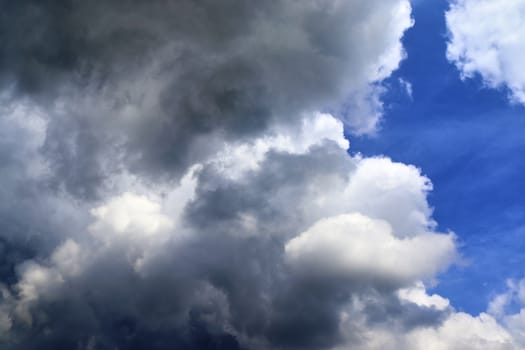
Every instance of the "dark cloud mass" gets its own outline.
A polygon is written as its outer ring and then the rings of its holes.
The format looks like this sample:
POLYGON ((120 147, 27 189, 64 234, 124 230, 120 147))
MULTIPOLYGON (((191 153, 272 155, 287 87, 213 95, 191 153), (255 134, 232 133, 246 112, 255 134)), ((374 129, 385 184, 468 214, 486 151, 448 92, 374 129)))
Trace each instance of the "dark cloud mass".
POLYGON ((480 339, 481 349, 514 349, 513 339, 494 322, 499 337, 487 337, 479 328, 492 321, 456 313, 445 298, 426 294, 425 285, 456 260, 455 235, 437 232, 426 197, 432 184, 417 168, 382 158, 350 157, 344 132, 372 133, 381 115, 381 84, 404 58, 400 38, 412 24, 408 0, 269 0, 105 0, 0 0, 0 346, 5 350, 226 349, 230 350, 419 349, 423 341, 456 341, 446 327, 456 322, 473 331, 460 340, 480 339))
MULTIPOLYGON (((93 196, 108 172, 120 170, 102 163, 122 162, 139 173, 172 176, 220 147, 224 139, 242 139, 264 131, 270 123, 294 121, 304 112, 338 107, 345 99, 357 95, 371 83, 378 82, 397 66, 396 54, 401 54, 398 38, 410 22, 399 1, 375 2, 308 1, 172 0, 136 1, 127 0, 95 1, 56 0, 38 1, 2 1, 0 36, 3 44, 0 50, 0 76, 4 86, 44 104, 49 117, 48 136, 44 147, 57 174, 55 181, 74 194, 87 197, 93 196), (391 34, 385 33, 384 20, 390 25, 391 34)), ((370 130, 375 122, 347 116, 348 125, 361 132, 370 130)))

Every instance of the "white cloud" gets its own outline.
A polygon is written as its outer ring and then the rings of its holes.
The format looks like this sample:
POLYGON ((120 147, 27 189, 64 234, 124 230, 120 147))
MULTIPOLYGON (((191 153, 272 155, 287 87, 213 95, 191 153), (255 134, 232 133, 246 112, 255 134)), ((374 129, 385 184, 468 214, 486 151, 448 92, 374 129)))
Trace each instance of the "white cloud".
POLYGON ((369 280, 373 283, 391 283, 398 286, 407 285, 416 281, 432 277, 452 263, 455 253, 454 236, 430 233, 426 233, 408 238, 399 238, 393 235, 391 227, 386 221, 371 219, 361 214, 354 213, 334 217, 321 220, 295 238, 289 241, 285 246, 286 258, 293 267, 311 276, 317 276, 338 277, 344 279, 350 279, 369 280))
POLYGON ((451 35, 447 50, 447 58, 456 64, 463 77, 471 77, 479 73, 487 85, 495 88, 505 86, 510 89, 512 100, 521 103, 525 103, 525 72, 522 68, 525 57, 525 42, 523 38, 525 34, 525 0, 508 0, 504 1, 494 0, 458 0, 453 2, 450 9, 446 14, 447 25, 451 35))
POLYGON ((426 197, 428 192, 433 189, 429 179, 421 174, 420 170, 413 166, 395 162, 383 157, 358 159, 356 171, 350 177, 349 183, 344 190, 345 204, 347 210, 356 211, 372 217, 388 221, 392 227, 395 235, 399 237, 412 236, 432 228, 436 225, 431 216, 432 211, 428 204, 426 197))
POLYGON ((525 349, 525 306, 517 313, 509 315, 505 317, 504 321, 510 332, 521 345, 525 349))
POLYGON ((17 295, 18 299, 10 316, 18 318, 29 325, 31 325, 33 318, 30 308, 42 298, 51 298, 58 294, 64 282, 63 276, 56 270, 52 267, 43 266, 33 261, 28 261, 19 266, 18 271, 19 271, 20 279, 16 285, 17 295))
POLYGON ((502 327, 494 318, 487 314, 483 313, 476 317, 465 313, 459 312, 453 314, 443 322, 441 326, 434 328, 422 328, 409 333, 405 340, 406 345, 405 349, 416 350, 420 349, 437 350, 505 350, 520 349, 514 342, 512 337, 507 330, 502 327))
POLYGON ((488 308, 488 312, 498 319, 501 323, 505 325, 516 340, 525 349, 525 278, 519 281, 511 280, 507 280, 507 290, 503 293, 496 295, 490 303, 488 308))
POLYGON ((107 235, 111 232, 118 235, 130 235, 148 237, 169 230, 173 228, 173 223, 171 219, 162 213, 160 204, 144 196, 137 195, 132 193, 124 193, 124 194, 110 200, 105 204, 96 208, 92 209, 91 213, 98 221, 91 226, 90 230, 95 234, 99 234, 103 237, 107 235))
MULTIPOLYGON (((361 307, 349 307, 341 321, 341 326, 348 328, 359 328, 361 336, 357 342, 355 338, 349 337, 348 342, 335 349, 342 350, 350 348, 360 350, 394 350, 398 349, 415 350, 425 349, 434 350, 519 350, 524 348, 517 343, 516 339, 506 327, 495 318, 485 312, 477 316, 473 316, 463 312, 458 312, 453 309, 448 300, 438 295, 428 295, 426 290, 422 283, 416 283, 415 285, 398 291, 401 302, 407 306, 412 303, 421 307, 430 314, 438 314, 442 319, 436 324, 425 324, 421 321, 413 327, 407 329, 395 319, 390 323, 373 326, 358 317, 352 317, 361 307)), ((421 317, 425 319, 424 312, 421 317)))
POLYGON ((450 301, 437 294, 428 295, 425 288, 424 284, 421 282, 417 282, 414 286, 407 288, 401 289, 397 292, 401 300, 414 303, 417 305, 422 306, 433 308, 440 310, 446 310, 450 305, 450 301))

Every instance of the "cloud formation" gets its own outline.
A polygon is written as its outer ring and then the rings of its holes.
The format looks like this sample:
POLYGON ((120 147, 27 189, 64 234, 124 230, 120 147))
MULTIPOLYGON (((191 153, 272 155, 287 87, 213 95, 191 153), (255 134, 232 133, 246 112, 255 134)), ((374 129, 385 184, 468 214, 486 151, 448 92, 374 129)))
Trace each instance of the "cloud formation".
POLYGON ((285 247, 286 257, 293 266, 298 269, 304 269, 303 273, 312 279, 318 274, 322 277, 334 276, 343 279, 363 278, 370 279, 373 284, 376 279, 383 283, 403 286, 408 282, 433 276, 450 261, 454 252, 454 241, 452 236, 425 234, 403 239, 395 236, 390 225, 386 222, 372 219, 361 214, 354 213, 323 219, 304 232, 287 243, 285 247))
POLYGON ((109 197, 92 208, 76 208, 90 218, 81 231, 64 238, 48 256, 34 257, 17 264, 15 282, 4 286, 0 310, 1 342, 8 349, 78 348, 83 349, 142 348, 165 349, 172 347, 222 349, 337 349, 351 346, 358 349, 432 348, 519 349, 510 332, 489 315, 472 316, 455 312, 446 299, 426 293, 423 281, 429 282, 456 259, 455 235, 437 232, 426 199, 431 184, 416 168, 383 158, 349 157, 343 138, 343 124, 327 114, 315 114, 302 121, 302 125, 318 125, 303 130, 293 148, 287 141, 293 128, 263 136, 244 144, 230 144, 230 158, 226 161, 221 151, 214 158, 190 168, 177 187, 125 182, 128 192, 109 197), (238 150, 258 149, 258 156, 251 160, 238 150))
POLYGON ((379 119, 381 82, 397 67, 404 54, 400 39, 411 23, 409 1, 272 1, 268 2, 224 1, 35 1, 2 2, 0 69, 2 88, 0 203, 0 345, 5 350, 62 349, 251 349, 520 349, 520 316, 506 313, 507 302, 492 302, 489 312, 476 317, 456 311, 447 299, 427 292, 439 274, 458 260, 455 234, 438 231, 427 197, 433 186, 418 168, 381 157, 350 156, 344 131, 372 132, 379 119))
POLYGON ((346 123, 347 127, 357 133, 373 132, 381 116, 381 83, 398 65, 404 54, 400 40, 405 30, 412 25, 409 1, 403 0, 344 2, 334 0, 293 2, 277 1, 252 3, 244 0, 212 1, 171 0, 137 1, 120 0, 84 2, 75 0, 47 1, 22 0, 15 3, 5 1, 0 33, 3 44, 0 50, 0 81, 17 95, 31 96, 45 106, 48 117, 46 142, 43 147, 55 172, 55 184, 80 197, 94 197, 108 174, 127 168, 153 177, 182 175, 187 167, 211 154, 226 141, 249 138, 277 123, 297 122, 304 113, 330 110, 346 123))
POLYGON ((446 21, 450 36, 447 48, 447 58, 455 64, 464 78, 469 78, 479 74, 488 86, 494 88, 500 88, 504 87, 510 89, 510 97, 512 101, 523 104, 525 103, 525 74, 522 68, 522 63, 525 59, 525 44, 523 40, 525 33, 525 0, 514 0, 506 1, 504 7, 500 1, 494 0, 457 0, 452 3, 450 8, 446 15, 446 21))

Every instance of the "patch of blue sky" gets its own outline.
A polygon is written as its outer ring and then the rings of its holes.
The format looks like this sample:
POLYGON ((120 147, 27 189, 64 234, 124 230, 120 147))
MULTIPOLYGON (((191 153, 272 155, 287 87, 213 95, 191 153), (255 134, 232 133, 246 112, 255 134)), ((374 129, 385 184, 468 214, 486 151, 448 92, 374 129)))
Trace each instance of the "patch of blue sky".
POLYGON ((416 165, 432 180, 434 187, 429 199, 434 208, 434 216, 442 230, 451 230, 457 233, 465 264, 455 266, 441 276, 435 291, 449 298, 457 309, 475 314, 486 310, 487 304, 495 294, 505 289, 507 278, 524 278, 525 254, 525 126, 525 107, 509 103, 508 91, 503 88, 498 90, 487 88, 479 77, 462 81, 459 72, 445 57, 447 33, 444 16, 448 1, 417 1, 413 3, 414 27, 407 32, 403 40, 408 56, 401 66, 385 84, 389 87, 383 97, 385 113, 379 132, 374 136, 351 136, 351 152, 359 152, 367 156, 384 154, 395 160, 416 165), (412 84, 412 97, 408 96, 405 82, 412 84))

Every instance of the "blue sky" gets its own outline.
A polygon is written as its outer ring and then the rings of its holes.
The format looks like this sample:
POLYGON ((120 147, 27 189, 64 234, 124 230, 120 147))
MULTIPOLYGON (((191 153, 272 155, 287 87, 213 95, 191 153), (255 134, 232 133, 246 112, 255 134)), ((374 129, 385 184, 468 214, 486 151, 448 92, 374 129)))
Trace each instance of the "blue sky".
POLYGON ((441 230, 452 230, 457 234, 462 245, 460 249, 466 261, 466 265, 454 267, 439 278, 440 282, 435 290, 451 299, 456 307, 472 313, 484 311, 495 292, 506 288, 506 278, 522 278, 525 264, 525 200, 522 193, 525 188, 525 139, 522 134, 525 129, 525 108, 509 102, 506 88, 494 89, 486 87, 480 77, 461 80, 457 68, 445 58, 447 34, 444 12, 448 7, 448 1, 414 1, 412 10, 416 25, 406 32, 403 41, 408 56, 387 83, 389 87, 385 96, 385 113, 379 133, 375 136, 351 137, 351 151, 371 155, 386 155, 397 161, 417 165, 431 180, 435 188, 428 199, 434 208, 434 216, 441 230), (398 82, 399 77, 412 83, 413 99, 408 97, 398 82))

